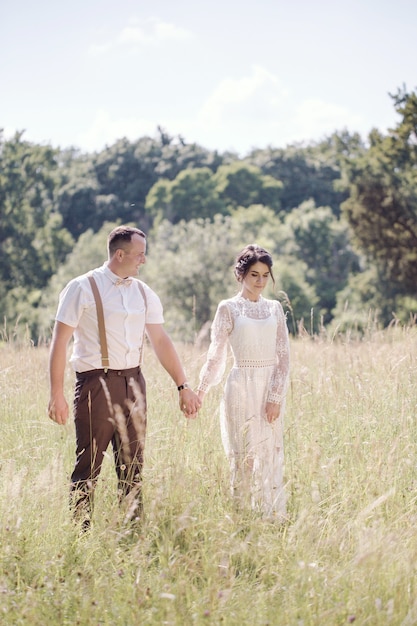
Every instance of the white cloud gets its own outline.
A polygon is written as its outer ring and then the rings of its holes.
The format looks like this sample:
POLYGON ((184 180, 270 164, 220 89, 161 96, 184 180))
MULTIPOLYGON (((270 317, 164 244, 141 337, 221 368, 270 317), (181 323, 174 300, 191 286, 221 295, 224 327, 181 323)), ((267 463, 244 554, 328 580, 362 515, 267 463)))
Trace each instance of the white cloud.
POLYGON ((323 99, 306 99, 297 105, 294 101, 289 89, 282 85, 278 77, 260 66, 253 66, 248 74, 237 79, 228 78, 221 81, 208 97, 201 109, 184 115, 170 107, 168 114, 159 115, 157 119, 141 117, 116 117, 103 109, 98 110, 88 130, 76 136, 76 144, 88 151, 99 150, 124 136, 133 141, 145 135, 154 137, 158 123, 171 135, 181 134, 187 142, 196 142, 209 149, 236 151, 242 155, 252 148, 263 148, 269 145, 282 147, 295 142, 319 140, 337 130, 348 129, 356 132, 362 120, 348 108, 323 99))
POLYGON ((297 129, 297 133, 302 139, 311 138, 317 138, 345 128, 354 129, 358 129, 362 124, 362 117, 351 112, 348 108, 326 101, 319 99, 305 99, 296 109, 292 122, 292 126, 297 129))
POLYGON ((281 147, 293 142, 318 140, 337 130, 347 129, 355 131, 362 124, 362 118, 344 106, 322 99, 305 98, 298 106, 291 91, 281 81, 277 75, 259 66, 253 66, 247 75, 237 79, 228 78, 221 81, 207 99, 193 120, 186 121, 182 124, 183 134, 201 138, 199 142, 208 147, 236 150, 241 153, 246 152, 250 146, 260 148, 270 145, 281 147))
POLYGON ((84 150, 89 152, 103 149, 107 145, 111 145, 121 138, 126 137, 131 140, 147 135, 154 136, 156 127, 154 123, 144 119, 131 117, 119 118, 115 119, 106 111, 102 109, 97 111, 95 118, 89 128, 85 132, 77 134, 75 144, 80 146, 84 150))
POLYGON ((187 30, 170 23, 161 21, 155 18, 149 18, 149 19, 127 26, 114 38, 106 43, 100 44, 92 44, 89 50, 91 54, 97 56, 117 47, 125 47, 134 48, 138 46, 152 46, 161 45, 167 42, 178 41, 185 41, 193 38, 193 34, 187 30))
POLYGON ((253 66, 251 74, 237 79, 228 78, 221 81, 206 101, 198 115, 200 121, 212 127, 216 127, 230 122, 253 121, 257 115, 270 116, 278 104, 286 100, 288 94, 287 90, 281 87, 278 77, 260 66, 253 66))

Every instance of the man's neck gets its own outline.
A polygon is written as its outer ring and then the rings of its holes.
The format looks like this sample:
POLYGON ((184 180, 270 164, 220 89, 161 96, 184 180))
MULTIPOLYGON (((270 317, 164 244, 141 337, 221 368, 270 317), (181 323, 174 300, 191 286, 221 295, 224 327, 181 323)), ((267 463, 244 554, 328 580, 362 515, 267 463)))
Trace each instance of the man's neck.
POLYGON ((112 261, 108 261, 107 264, 108 269, 116 276, 119 278, 126 278, 129 276, 126 276, 124 271, 120 268, 117 263, 112 263, 112 261))

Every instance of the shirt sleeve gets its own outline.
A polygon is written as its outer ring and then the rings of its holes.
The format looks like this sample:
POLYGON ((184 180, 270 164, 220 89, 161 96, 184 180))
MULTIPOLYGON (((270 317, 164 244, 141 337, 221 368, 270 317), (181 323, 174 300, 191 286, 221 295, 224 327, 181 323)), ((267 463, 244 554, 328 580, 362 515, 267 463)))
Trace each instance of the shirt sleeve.
POLYGON ((267 401, 280 404, 285 397, 287 391, 289 379, 290 357, 288 328, 285 315, 280 302, 275 301, 277 321, 276 348, 276 363, 273 374, 271 378, 267 401))
POLYGON ((78 326, 81 317, 84 311, 88 308, 95 305, 93 295, 88 293, 79 277, 71 280, 61 292, 59 298, 57 312, 55 318, 56 320, 74 328, 78 326))
POLYGON ((147 284, 142 281, 140 281, 145 292, 146 300, 146 324, 164 324, 163 307, 161 301, 159 297, 147 284))
POLYGON ((233 323, 227 302, 221 301, 218 306, 211 329, 211 340, 206 361, 200 372, 198 390, 208 392, 209 388, 218 384, 221 380, 225 370, 227 358, 228 342, 228 338, 233 328, 233 323))

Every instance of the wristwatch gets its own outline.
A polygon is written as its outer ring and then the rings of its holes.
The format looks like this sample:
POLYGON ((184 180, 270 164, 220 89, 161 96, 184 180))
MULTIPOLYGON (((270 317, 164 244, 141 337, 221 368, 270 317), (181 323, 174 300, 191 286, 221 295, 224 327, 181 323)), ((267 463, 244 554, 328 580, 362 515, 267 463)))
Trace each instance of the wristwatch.
POLYGON ((184 389, 189 389, 190 387, 189 383, 188 382, 184 382, 184 383, 177 387, 178 391, 182 391, 184 389))

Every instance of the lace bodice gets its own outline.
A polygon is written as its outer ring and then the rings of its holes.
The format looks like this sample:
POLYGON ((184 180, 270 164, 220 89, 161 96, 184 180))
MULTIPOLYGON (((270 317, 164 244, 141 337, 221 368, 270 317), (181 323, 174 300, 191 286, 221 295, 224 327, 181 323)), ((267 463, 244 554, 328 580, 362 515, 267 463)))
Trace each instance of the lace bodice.
POLYGON ((224 374, 227 358, 228 346, 230 345, 234 359, 234 367, 241 368, 273 368, 272 374, 270 378, 267 401, 280 402, 285 395, 288 382, 289 364, 289 349, 288 332, 284 313, 281 305, 278 301, 265 299, 261 296, 257 302, 252 302, 239 295, 220 302, 211 329, 211 341, 206 362, 200 373, 200 382, 198 388, 205 391, 220 382, 224 374))

